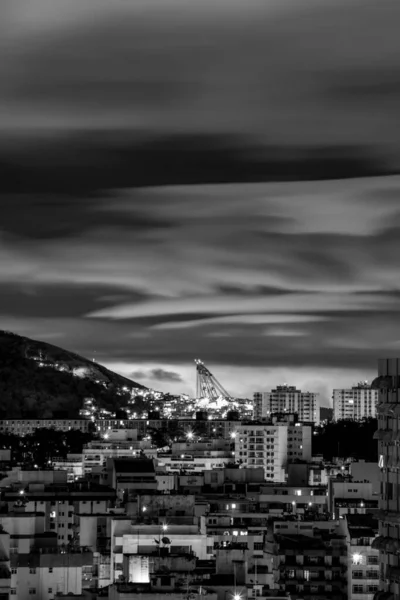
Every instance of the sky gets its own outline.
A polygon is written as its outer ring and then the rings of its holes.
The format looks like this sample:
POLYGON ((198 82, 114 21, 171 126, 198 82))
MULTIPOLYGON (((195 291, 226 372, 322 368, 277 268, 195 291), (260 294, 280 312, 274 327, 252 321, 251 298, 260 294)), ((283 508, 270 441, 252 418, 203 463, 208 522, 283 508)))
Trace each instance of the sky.
POLYGON ((234 0, 138 0, 134 2, 95 0, 4 0, 0 12, 0 132, 0 327, 78 352, 157 390, 191 393, 195 390, 194 358, 201 358, 232 395, 248 396, 286 382, 321 394, 321 404, 330 405, 331 390, 375 377, 378 358, 400 354, 400 177, 400 41, 398 30, 400 4, 395 0, 341 2, 337 0, 249 0, 245 3, 234 0))

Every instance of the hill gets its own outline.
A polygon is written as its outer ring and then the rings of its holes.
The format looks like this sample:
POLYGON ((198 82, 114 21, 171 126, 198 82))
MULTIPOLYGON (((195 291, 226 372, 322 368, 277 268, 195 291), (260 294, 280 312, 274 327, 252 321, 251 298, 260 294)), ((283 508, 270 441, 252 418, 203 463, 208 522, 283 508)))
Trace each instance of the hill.
MULTIPOLYGON (((10 332, 0 331, 0 418, 70 418, 78 416, 84 397, 94 397, 101 408, 116 410, 126 405, 128 400, 146 391, 146 387, 117 374, 97 363, 53 345, 23 337, 10 332)), ((141 402, 139 395, 137 401, 141 402)))

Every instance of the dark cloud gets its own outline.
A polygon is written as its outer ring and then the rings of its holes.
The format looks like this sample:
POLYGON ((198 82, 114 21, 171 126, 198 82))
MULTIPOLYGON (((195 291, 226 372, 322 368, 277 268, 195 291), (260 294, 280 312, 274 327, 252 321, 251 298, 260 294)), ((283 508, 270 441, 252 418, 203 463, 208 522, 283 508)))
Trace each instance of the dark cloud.
MULTIPOLYGON (((369 153, 366 149, 348 146, 316 147, 302 147, 286 149, 261 147, 257 141, 250 143, 245 139, 198 134, 157 139, 153 141, 138 143, 122 135, 110 140, 108 136, 81 135, 75 138, 69 137, 60 141, 40 144, 40 153, 33 159, 31 154, 13 153, 8 148, 0 154, 0 190, 5 194, 25 194, 16 199, 24 211, 30 211, 39 231, 46 230, 50 212, 58 211, 60 217, 49 234, 62 234, 69 231, 74 221, 78 229, 90 217, 96 221, 96 199, 88 200, 88 194, 118 188, 126 188, 204 183, 230 183, 338 179, 386 174, 391 171, 379 157, 369 153), (43 193, 52 194, 50 198, 42 197, 43 193), (57 208, 49 208, 50 202, 57 208), (35 193, 41 197, 31 197, 35 193)), ((126 225, 134 228, 156 221, 155 216, 135 214, 126 225)), ((10 196, 4 200, 9 209, 15 198, 10 196)), ((20 227, 24 227, 24 214, 19 212, 20 227)), ((270 223, 272 228, 277 219, 271 216, 270 223)))
POLYGON ((400 352, 398 296, 400 259, 399 178, 382 176, 398 172, 400 151, 398 98, 399 50, 399 2, 327 2, 325 7, 285 0, 275 3, 230 1, 189 3, 179 0, 140 0, 130 3, 41 0, 6 0, 8 12, 0 27, 7 60, 1 62, 2 96, 0 103, 0 305, 2 328, 53 342, 162 387, 192 389, 194 374, 193 357, 201 357, 227 379, 229 389, 248 393, 271 382, 272 372, 318 386, 336 385, 344 373, 374 372, 377 356, 400 352))
POLYGON ((175 383, 180 382, 184 382, 180 374, 172 371, 167 371, 163 369, 154 369, 150 371, 134 371, 131 375, 132 378, 137 379, 135 378, 141 379, 152 380, 158 382, 173 382, 175 383))

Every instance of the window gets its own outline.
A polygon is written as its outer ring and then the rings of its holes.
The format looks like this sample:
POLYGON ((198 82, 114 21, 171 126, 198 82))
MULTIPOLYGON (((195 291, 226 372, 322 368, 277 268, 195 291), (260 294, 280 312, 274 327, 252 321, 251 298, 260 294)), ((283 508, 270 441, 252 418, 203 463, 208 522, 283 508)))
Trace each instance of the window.
POLYGON ((379 557, 377 556, 368 556, 368 565, 378 565, 379 563, 379 557))
POLYGON ((31 573, 29 574, 36 574, 36 568, 30 568, 29 572, 31 573))
POLYGON ((378 579, 378 571, 368 570, 367 569, 366 574, 367 579, 378 579))
POLYGON ((36 595, 36 588, 30 588, 29 590, 29 594, 32 595, 36 595))
POLYGON ((364 586, 362 585, 353 585, 352 588, 352 592, 355 593, 363 593, 364 591, 364 586))
POLYGON ((363 571, 359 570, 354 570, 352 573, 352 577, 355 579, 361 579, 363 576, 363 571))
POLYGON ((378 591, 378 586, 376 585, 368 585, 367 588, 368 593, 374 593, 378 591))
POLYGON ((53 590, 50 586, 48 589, 48 593, 53 593, 53 590))
POLYGON ((51 567, 49 567, 48 571, 49 573, 53 573, 53 568, 51 567))
POLYGON ((11 588, 10 591, 10 595, 16 595, 17 593, 16 588, 11 588))
POLYGON ((263 543, 261 542, 255 542, 254 545, 254 550, 263 550, 263 543))
POLYGON ((17 574, 17 568, 12 568, 11 570, 11 574, 17 574))

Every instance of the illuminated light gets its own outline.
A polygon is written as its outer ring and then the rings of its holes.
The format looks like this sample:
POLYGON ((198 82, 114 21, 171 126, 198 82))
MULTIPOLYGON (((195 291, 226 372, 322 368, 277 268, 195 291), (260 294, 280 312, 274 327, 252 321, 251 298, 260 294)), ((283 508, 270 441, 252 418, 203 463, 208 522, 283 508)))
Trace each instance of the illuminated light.
POLYGON ((357 553, 353 553, 352 556, 353 564, 356 565, 362 564, 363 557, 361 553, 355 552, 357 553))
POLYGON ((19 493, 20 495, 24 495, 25 493, 25 491, 24 490, 20 490, 19 493))
POLYGON ((186 437, 189 439, 192 439, 193 437, 193 432, 189 431, 186 433, 186 437))
POLYGON ((103 437, 105 438, 103 439, 108 439, 109 437, 109 436, 106 432, 103 437))
POLYGON ((230 435, 230 436, 232 439, 236 438, 236 432, 232 432, 230 435))
POLYGON ((360 507, 364 507, 364 503, 362 501, 360 504, 360 507))
POLYGON ((296 504, 296 502, 294 501, 292 501, 292 505, 295 506, 296 504))
POLYGON ((232 509, 235 509, 236 508, 236 504, 234 502, 231 506, 232 509))
POLYGON ((311 506, 312 506, 312 502, 309 502, 308 505, 311 506))
POLYGON ((51 511, 50 514, 50 518, 54 518, 56 517, 56 513, 55 511, 51 511))
POLYGON ((148 507, 144 506, 142 508, 142 512, 146 512, 147 508, 148 507))
POLYGON ((164 532, 168 530, 168 526, 165 522, 163 525, 162 523, 162 529, 164 532))
POLYGON ((242 600, 242 596, 239 594, 235 593, 233 596, 233 600, 242 600))
POLYGON ((239 534, 239 532, 235 530, 234 532, 233 530, 233 536, 238 536, 239 534))

